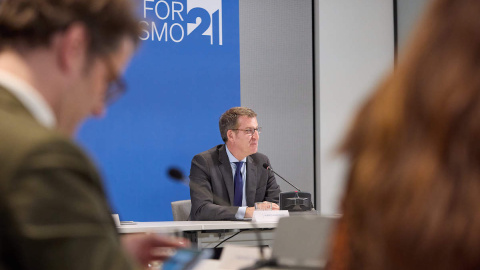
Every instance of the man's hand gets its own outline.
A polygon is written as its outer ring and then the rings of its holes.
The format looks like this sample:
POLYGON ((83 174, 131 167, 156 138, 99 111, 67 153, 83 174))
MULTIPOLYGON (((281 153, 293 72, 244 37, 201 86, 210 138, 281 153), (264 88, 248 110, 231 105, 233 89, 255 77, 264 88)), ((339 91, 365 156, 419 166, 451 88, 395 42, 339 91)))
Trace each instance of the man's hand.
POLYGON ((180 238, 171 238, 154 234, 129 234, 121 236, 122 245, 128 254, 142 266, 146 266, 153 261, 162 261, 169 257, 172 253, 172 249, 189 247, 190 243, 186 239, 180 238))
POLYGON ((244 218, 251 218, 253 217, 253 213, 255 209, 255 207, 247 207, 246 210, 244 218))
POLYGON ((260 210, 280 210, 279 205, 275 203, 266 201, 263 201, 263 203, 256 203, 256 205, 260 204, 259 207, 260 210))
POLYGON ((272 210, 280 210, 279 205, 275 203, 272 203, 272 210))

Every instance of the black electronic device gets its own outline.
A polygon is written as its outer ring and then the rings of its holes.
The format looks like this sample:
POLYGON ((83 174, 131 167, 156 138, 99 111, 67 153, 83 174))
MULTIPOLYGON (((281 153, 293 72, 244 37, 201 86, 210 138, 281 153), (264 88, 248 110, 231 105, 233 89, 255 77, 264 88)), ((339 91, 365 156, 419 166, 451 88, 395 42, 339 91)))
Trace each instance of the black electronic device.
POLYGON ((313 208, 313 204, 311 198, 311 194, 307 192, 303 192, 298 188, 294 185, 281 176, 272 169, 271 166, 264 162, 263 167, 268 170, 272 172, 298 191, 290 192, 280 192, 279 203, 280 210, 287 210, 290 212, 311 211, 313 208))
POLYGON ((312 209, 311 194, 306 192, 294 191, 292 192, 281 192, 279 198, 279 204, 280 210, 287 210, 292 212, 303 211, 311 211, 312 209))

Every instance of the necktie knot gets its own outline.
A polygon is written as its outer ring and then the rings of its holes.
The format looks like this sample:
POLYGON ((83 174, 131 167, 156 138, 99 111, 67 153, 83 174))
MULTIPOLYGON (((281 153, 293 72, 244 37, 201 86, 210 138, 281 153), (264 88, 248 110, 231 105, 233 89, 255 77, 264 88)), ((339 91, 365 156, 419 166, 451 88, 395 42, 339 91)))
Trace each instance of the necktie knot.
POLYGON ((240 161, 238 162, 234 162, 236 165, 236 171, 241 171, 242 167, 244 162, 240 161))

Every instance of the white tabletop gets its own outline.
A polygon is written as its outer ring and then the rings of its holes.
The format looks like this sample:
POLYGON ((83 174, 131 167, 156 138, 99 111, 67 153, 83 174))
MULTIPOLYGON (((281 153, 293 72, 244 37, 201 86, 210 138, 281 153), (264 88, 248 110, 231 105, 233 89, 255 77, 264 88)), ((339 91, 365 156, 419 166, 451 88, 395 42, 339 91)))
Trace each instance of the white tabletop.
POLYGON ((277 222, 264 222, 254 223, 250 221, 163 221, 159 222, 136 222, 136 224, 128 225, 122 225, 117 227, 120 233, 139 233, 143 232, 164 233, 171 233, 189 231, 216 230, 248 229, 262 228, 263 229, 274 228, 277 226, 277 222))

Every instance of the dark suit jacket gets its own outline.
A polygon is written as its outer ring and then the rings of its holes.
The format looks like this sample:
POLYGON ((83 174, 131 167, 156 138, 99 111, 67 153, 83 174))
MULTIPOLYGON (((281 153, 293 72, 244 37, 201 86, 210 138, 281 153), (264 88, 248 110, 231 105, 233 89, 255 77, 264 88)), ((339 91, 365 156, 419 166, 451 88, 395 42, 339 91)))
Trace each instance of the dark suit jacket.
POLYGON ((122 249, 112 218, 111 213, 100 178, 95 167, 77 146, 68 138, 39 124, 25 107, 9 92, 0 86, 0 269, 9 270, 38 269, 36 270, 76 269, 80 270, 131 269, 135 268, 122 249))
MULTIPOLYGON (((234 220, 239 207, 232 206, 234 198, 234 186, 232 169, 226 151, 225 145, 219 145, 209 150, 201 153, 194 157, 191 164, 190 177, 190 192, 192 204, 190 219, 194 220, 234 220)), ((277 203, 280 191, 279 185, 277 184, 273 173, 263 168, 263 163, 271 164, 266 156, 260 153, 256 153, 247 157, 246 168, 247 172, 246 179, 246 202, 249 207, 254 206, 255 202, 269 201, 277 203)))

